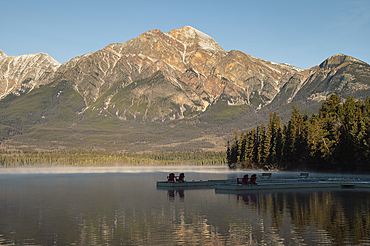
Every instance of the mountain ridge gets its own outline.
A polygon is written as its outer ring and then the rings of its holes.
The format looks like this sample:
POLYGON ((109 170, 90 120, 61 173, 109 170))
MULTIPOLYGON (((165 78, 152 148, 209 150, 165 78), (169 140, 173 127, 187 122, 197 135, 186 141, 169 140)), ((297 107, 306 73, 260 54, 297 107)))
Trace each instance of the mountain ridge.
POLYGON ((21 56, 7 56, 4 52, 0 52, 0 74, 2 75, 0 78, 0 100, 6 96, 11 93, 19 94, 28 92, 41 85, 48 83, 48 78, 50 74, 55 72, 60 65, 56 60, 47 54, 42 52, 40 53, 20 55, 21 56))
MULTIPOLYGON (((202 133, 210 137, 206 139, 228 139, 230 132, 221 133, 222 129, 244 129, 258 122, 266 121, 266 116, 271 110, 286 114, 288 106, 296 105, 302 106, 302 110, 314 111, 320 101, 335 93, 345 98, 349 95, 362 99, 370 94, 370 66, 360 60, 341 54, 331 56, 316 66, 304 70, 285 63, 277 63, 260 59, 236 50, 226 51, 212 38, 205 33, 188 26, 165 33, 157 29, 148 31, 124 43, 111 43, 100 50, 75 57, 61 65, 44 53, 9 58, 4 52, 0 52, 0 112, 0 120, 5 130, 0 139, 9 139, 9 136, 34 136, 39 131, 43 132, 48 126, 68 127, 81 133, 82 129, 75 127, 82 122, 97 124, 108 121, 116 127, 123 125, 131 129, 131 122, 153 123, 160 129, 168 124, 182 132, 189 124, 195 127, 188 136, 178 136, 176 141, 187 142, 186 149, 192 143, 192 139, 201 139, 202 133), (36 112, 26 118, 19 114, 10 114, 11 110, 22 112, 36 112), (15 87, 10 91, 7 86, 13 78, 15 87), (45 105, 38 103, 37 98, 43 101, 45 105), (18 116, 19 122, 13 125, 18 116), (55 119, 62 120, 58 124, 55 119), (180 124, 184 129, 178 129, 180 124), (27 106, 23 102, 29 102, 27 106)), ((166 130, 156 136, 164 141, 156 141, 150 137, 144 141, 152 148, 158 148, 158 144, 165 146, 174 146, 168 143, 174 140, 170 136, 162 135, 166 130)), ((214 140, 210 141, 217 150, 223 143, 215 144, 214 140)), ((142 132, 143 136, 152 136, 150 132, 142 132)), ((142 131, 133 127, 134 131, 142 131)))

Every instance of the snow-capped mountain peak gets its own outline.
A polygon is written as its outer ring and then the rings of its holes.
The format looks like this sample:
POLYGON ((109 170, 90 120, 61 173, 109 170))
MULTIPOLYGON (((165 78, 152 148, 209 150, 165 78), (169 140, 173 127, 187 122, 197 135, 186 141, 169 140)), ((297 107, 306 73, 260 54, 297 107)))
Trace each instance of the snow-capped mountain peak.
POLYGON ((169 35, 175 38, 186 45, 190 45, 197 44, 203 49, 211 51, 220 52, 225 52, 223 48, 220 46, 218 44, 215 40, 208 35, 190 26, 184 26, 184 27, 170 31, 168 34, 169 35))

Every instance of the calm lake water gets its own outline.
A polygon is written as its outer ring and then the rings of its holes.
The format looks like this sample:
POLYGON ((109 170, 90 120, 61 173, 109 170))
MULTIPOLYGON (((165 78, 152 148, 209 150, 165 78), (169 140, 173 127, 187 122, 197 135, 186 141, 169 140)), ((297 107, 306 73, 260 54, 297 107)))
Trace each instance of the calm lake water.
MULTIPOLYGON (((156 186, 156 180, 165 180, 169 172, 185 172, 186 180, 228 179, 242 176, 245 172, 231 172, 223 167, 215 168, 172 167, 162 168, 118 168, 108 168, 0 169, 0 245, 370 245, 370 190, 347 189, 274 191, 239 194, 221 194, 212 189, 159 190, 156 186)), ((296 177, 297 173, 273 173, 273 178, 296 177)), ((369 180, 368 176, 360 177, 369 180)))

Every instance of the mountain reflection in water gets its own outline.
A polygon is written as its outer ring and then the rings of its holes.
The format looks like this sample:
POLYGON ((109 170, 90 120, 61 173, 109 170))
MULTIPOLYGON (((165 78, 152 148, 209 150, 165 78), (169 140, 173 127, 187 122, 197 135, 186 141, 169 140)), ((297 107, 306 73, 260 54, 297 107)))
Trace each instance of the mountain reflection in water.
MULTIPOLYGON (((0 245, 49 245, 53 244, 62 245, 189 245, 313 245, 321 244, 352 245, 370 244, 370 190, 351 189, 271 191, 247 193, 219 193, 212 189, 156 189, 156 180, 164 180, 168 173, 160 171, 146 171, 133 173, 121 172, 117 173, 43 174, 0 174, 0 245)), ((214 171, 208 172, 186 172, 186 177, 193 180, 224 179, 242 177, 242 172, 214 171)))

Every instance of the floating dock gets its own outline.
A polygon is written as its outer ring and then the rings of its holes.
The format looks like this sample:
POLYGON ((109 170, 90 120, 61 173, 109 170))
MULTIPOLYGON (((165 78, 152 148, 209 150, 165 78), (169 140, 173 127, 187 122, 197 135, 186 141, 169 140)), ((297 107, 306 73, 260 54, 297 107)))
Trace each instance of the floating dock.
POLYGON ((236 180, 210 180, 204 181, 200 180, 198 181, 193 181, 177 182, 157 181, 157 187, 163 187, 163 188, 167 187, 171 188, 175 188, 180 187, 178 188, 189 187, 205 187, 214 188, 216 184, 235 184, 237 183, 236 180))
POLYGON ((358 181, 354 182, 350 181, 295 181, 291 181, 285 180, 287 181, 271 182, 261 182, 256 185, 251 185, 229 184, 219 184, 215 185, 215 189, 218 190, 241 191, 264 190, 268 190, 285 189, 283 190, 292 189, 304 189, 308 188, 312 189, 331 188, 370 188, 370 182, 364 182, 358 181))
POLYGON ((359 189, 370 190, 370 181, 362 181, 358 179, 344 178, 346 179, 330 178, 299 178, 297 179, 258 179, 256 185, 249 185, 237 184, 236 179, 218 180, 192 181, 178 182, 157 181, 157 189, 177 189, 175 188, 185 189, 189 188, 194 189, 200 188, 203 189, 214 189, 219 192, 225 192, 229 191, 234 192, 243 191, 247 192, 252 191, 286 190, 293 189, 325 189, 329 188, 350 189, 359 189))

